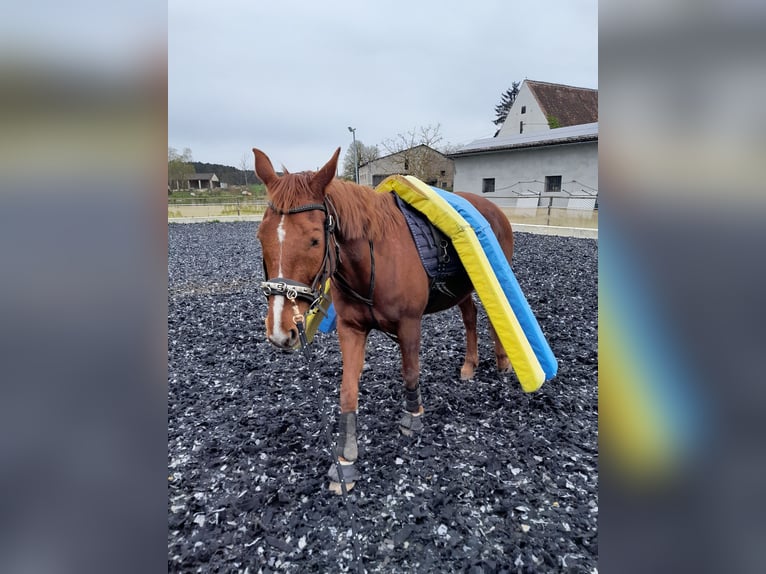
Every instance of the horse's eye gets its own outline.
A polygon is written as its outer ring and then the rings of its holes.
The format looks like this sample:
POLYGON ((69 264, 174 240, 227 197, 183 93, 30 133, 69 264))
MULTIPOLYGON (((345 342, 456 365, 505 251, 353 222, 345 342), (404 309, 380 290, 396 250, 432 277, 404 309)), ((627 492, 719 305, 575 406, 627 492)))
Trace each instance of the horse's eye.
POLYGON ((311 240, 311 246, 314 247, 319 245, 319 240, 315 238, 311 240))

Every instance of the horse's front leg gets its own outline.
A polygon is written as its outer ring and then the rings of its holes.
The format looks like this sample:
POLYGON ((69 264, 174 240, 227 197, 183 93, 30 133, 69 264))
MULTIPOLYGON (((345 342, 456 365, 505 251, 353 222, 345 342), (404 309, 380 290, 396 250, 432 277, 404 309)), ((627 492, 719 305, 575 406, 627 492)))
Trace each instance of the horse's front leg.
POLYGON ((406 436, 410 436, 423 430, 422 416, 424 412, 419 385, 419 376, 420 372, 419 357, 421 337, 421 320, 415 320, 401 321, 398 333, 399 344, 402 360, 402 375, 404 382, 404 411, 399 421, 400 432, 406 436))
POLYGON ((330 490, 341 493, 341 474, 347 490, 351 489, 360 476, 354 465, 358 458, 357 427, 358 394, 359 382, 364 362, 365 349, 368 332, 343 324, 340 319, 337 328, 343 364, 340 394, 340 417, 338 427, 338 435, 334 454, 337 458, 339 464, 332 464, 328 472, 330 480, 330 490))

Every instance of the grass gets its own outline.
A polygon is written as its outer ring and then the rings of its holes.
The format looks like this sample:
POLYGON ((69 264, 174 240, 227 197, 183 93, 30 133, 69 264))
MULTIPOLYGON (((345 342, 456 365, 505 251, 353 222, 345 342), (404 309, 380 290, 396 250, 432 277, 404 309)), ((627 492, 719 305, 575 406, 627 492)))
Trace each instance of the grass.
POLYGON ((168 207, 168 218, 179 218, 183 217, 198 218, 208 218, 220 216, 255 215, 262 215, 266 206, 262 204, 244 203, 237 205, 226 205, 209 203, 211 204, 176 204, 168 207))
POLYGON ((237 186, 225 189, 219 188, 211 190, 195 190, 191 189, 187 190, 178 190, 174 191, 168 195, 168 204, 193 204, 226 203, 256 201, 266 196, 265 186, 261 184, 256 185, 248 185, 247 188, 251 195, 242 196, 241 192, 244 186, 237 186))
POLYGON ((227 205, 222 207, 224 208, 221 211, 221 215, 229 215, 252 214, 263 214, 266 207, 262 205, 242 204, 238 205, 240 206, 227 205))

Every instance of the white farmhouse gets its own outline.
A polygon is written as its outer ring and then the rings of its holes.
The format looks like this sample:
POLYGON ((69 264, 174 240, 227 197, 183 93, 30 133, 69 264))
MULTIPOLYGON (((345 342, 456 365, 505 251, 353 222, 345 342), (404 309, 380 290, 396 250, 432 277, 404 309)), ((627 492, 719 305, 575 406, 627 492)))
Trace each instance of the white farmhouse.
POLYGON ((504 208, 550 207, 591 211, 598 208, 598 90, 525 80, 522 85, 503 125, 495 137, 476 140, 460 148, 449 156, 455 161, 454 189, 482 194, 504 208))

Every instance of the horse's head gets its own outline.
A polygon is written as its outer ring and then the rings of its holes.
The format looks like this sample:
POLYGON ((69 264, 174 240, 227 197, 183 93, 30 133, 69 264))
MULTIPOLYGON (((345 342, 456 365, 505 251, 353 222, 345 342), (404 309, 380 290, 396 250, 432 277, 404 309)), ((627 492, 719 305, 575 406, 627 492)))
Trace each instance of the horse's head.
POLYGON ((335 176, 340 148, 336 150, 330 161, 317 172, 277 175, 268 157, 261 151, 254 148, 256 174, 266 185, 269 204, 259 228, 258 235, 262 248, 265 277, 262 287, 268 298, 268 313, 266 319, 267 339, 281 349, 292 349, 300 342, 295 315, 304 315, 312 302, 318 296, 329 269, 329 236, 331 232, 332 220, 325 200, 326 188, 335 176))

